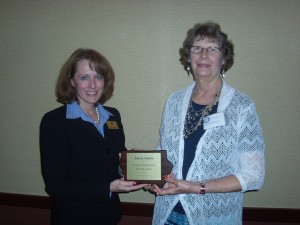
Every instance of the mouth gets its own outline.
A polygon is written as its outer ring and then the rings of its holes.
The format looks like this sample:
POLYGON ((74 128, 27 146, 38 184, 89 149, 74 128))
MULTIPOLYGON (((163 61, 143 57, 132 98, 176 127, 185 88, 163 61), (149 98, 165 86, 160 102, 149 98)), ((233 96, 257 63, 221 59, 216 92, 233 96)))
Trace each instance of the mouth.
POLYGON ((89 95, 94 95, 98 92, 94 91, 87 91, 85 92, 89 95))
POLYGON ((203 68, 207 68, 211 66, 209 64, 199 63, 198 65, 197 63, 198 67, 203 68))

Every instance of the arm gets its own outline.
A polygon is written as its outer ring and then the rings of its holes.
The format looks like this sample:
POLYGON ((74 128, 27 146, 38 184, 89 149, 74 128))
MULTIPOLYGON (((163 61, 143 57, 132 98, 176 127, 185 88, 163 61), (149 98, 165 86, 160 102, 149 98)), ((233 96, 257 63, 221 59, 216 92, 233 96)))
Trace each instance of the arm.
POLYGON ((105 145, 98 145, 99 141, 97 131, 93 129, 93 125, 79 120, 65 122, 64 113, 57 113, 55 114, 48 114, 42 118, 40 129, 40 140, 41 160, 42 174, 45 182, 46 190, 50 196, 57 198, 79 201, 109 201, 110 192, 125 192, 141 188, 131 182, 127 182, 117 178, 114 173, 107 173, 107 169, 114 171, 114 162, 120 158, 118 152, 124 144, 124 136, 120 137, 120 141, 116 143, 113 134, 107 142, 111 144, 109 150, 110 154, 107 155, 105 145), (111 176, 117 180, 111 182, 111 176))
POLYGON ((245 109, 239 124, 239 141, 238 139, 239 147, 239 157, 240 169, 235 175, 239 181, 242 187, 243 192, 251 190, 259 190, 262 186, 264 181, 265 171, 265 155, 264 157, 265 146, 259 121, 256 111, 254 103, 252 103, 245 109))
MULTIPOLYGON (((67 130, 74 129, 66 126, 64 117, 65 113, 57 113, 55 114, 46 114, 43 118, 40 125, 40 140, 41 162, 42 173, 47 191, 49 195, 56 198, 86 201, 104 201, 109 199, 109 181, 92 179, 87 178, 83 179, 79 179, 80 173, 85 174, 88 176, 93 176, 86 171, 82 170, 80 163, 84 161, 90 155, 85 153, 85 148, 81 146, 83 142, 79 141, 83 137, 71 137, 67 134, 67 130), (78 151, 82 148, 82 153, 78 151)), ((90 149, 87 145, 86 149, 90 149)))
MULTIPOLYGON (((200 182, 197 182, 184 180, 177 180, 171 177, 169 177, 165 179, 167 182, 164 188, 162 189, 155 185, 153 189, 151 190, 154 192, 158 195, 179 194, 199 194, 201 189, 200 184, 200 182)), ((222 178, 210 180, 202 182, 201 183, 205 183, 205 193, 218 193, 235 192, 242 191, 241 186, 238 180, 234 175, 230 175, 222 178)))
POLYGON ((90 128, 93 126, 80 120, 65 120, 65 107, 45 115, 42 120, 40 126, 40 140, 41 162, 42 173, 46 188, 47 193, 54 198, 67 199, 77 201, 105 201, 109 200, 109 190, 110 182, 108 178, 109 175, 104 172, 107 167, 110 160, 102 160, 106 151, 99 151, 99 148, 104 148, 98 145, 95 149, 95 145, 97 138, 96 130, 90 128))

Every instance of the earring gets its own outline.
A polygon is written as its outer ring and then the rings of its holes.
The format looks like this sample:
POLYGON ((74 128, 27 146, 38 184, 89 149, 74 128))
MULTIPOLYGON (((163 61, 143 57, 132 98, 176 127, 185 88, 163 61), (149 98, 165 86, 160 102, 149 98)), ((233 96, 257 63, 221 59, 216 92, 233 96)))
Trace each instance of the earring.
POLYGON ((220 74, 222 78, 226 78, 224 77, 226 76, 224 68, 222 66, 221 73, 220 74))
POLYGON ((189 65, 186 69, 188 76, 190 75, 191 71, 190 72, 191 69, 189 65))
POLYGON ((192 74, 191 72, 191 68, 190 59, 187 60, 188 64, 186 68, 186 70, 189 77, 190 73, 192 74))

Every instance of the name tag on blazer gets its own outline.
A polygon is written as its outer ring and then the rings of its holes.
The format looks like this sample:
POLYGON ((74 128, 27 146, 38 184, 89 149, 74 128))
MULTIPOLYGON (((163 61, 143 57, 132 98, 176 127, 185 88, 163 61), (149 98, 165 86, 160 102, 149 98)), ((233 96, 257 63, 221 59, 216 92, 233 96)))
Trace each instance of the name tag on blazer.
POLYGON ((218 113, 212 114, 203 118, 203 126, 204 130, 211 128, 217 127, 220 126, 224 126, 225 124, 225 117, 223 112, 218 113))
POLYGON ((118 124, 117 125, 116 121, 107 121, 106 123, 108 127, 108 129, 119 129, 118 124))

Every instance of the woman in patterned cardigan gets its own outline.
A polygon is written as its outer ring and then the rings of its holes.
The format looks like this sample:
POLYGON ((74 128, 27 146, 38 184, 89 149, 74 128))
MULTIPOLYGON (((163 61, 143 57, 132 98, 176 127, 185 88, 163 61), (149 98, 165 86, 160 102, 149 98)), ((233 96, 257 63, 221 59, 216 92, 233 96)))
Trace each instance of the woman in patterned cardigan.
POLYGON ((254 103, 250 97, 238 91, 224 81, 225 72, 232 67, 234 60, 234 47, 231 41, 227 39, 227 35, 221 31, 220 25, 213 22, 202 23, 197 24, 188 31, 182 47, 179 51, 180 55, 180 61, 187 73, 193 74, 194 82, 189 86, 171 95, 167 100, 162 117, 159 143, 156 149, 163 149, 167 151, 168 158, 173 165, 173 172, 166 177, 166 183, 163 189, 156 186, 150 190, 157 194, 155 205, 153 221, 154 225, 168 224, 213 225, 221 224, 232 225, 242 224, 243 192, 260 189, 263 184, 265 172, 265 164, 264 153, 265 147, 258 117, 254 103))

